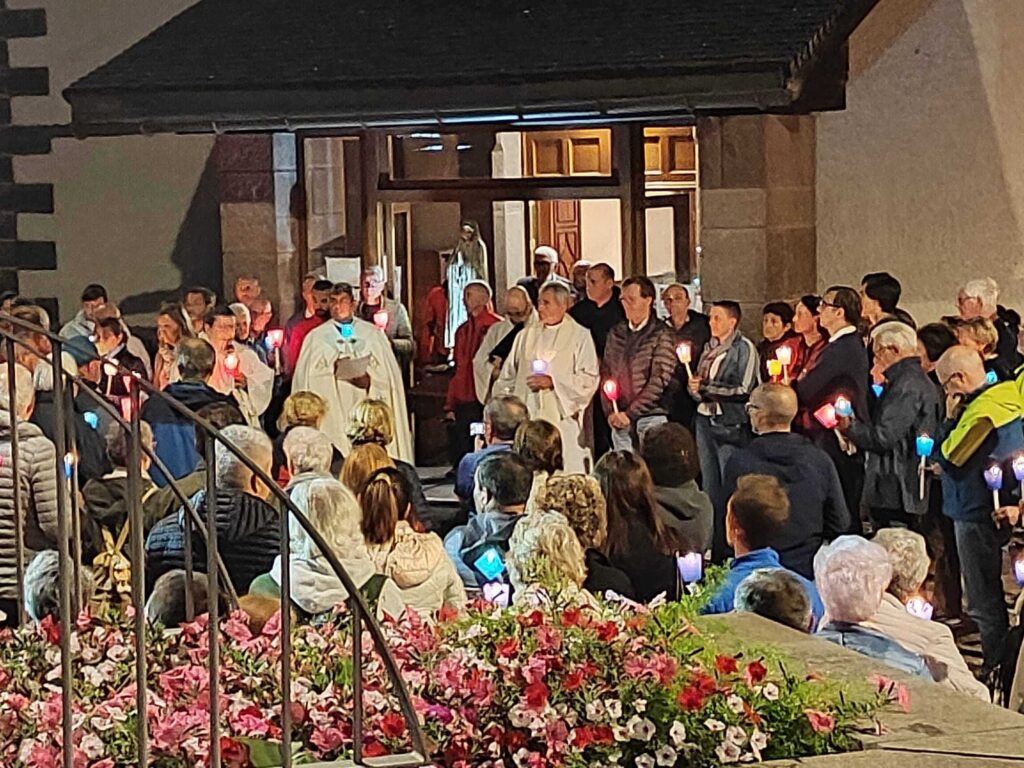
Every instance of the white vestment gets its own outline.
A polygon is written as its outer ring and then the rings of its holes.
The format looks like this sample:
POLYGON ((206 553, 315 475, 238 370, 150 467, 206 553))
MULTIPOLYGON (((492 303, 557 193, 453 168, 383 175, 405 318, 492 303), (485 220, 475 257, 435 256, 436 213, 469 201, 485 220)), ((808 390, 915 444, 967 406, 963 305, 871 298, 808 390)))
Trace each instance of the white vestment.
MULTIPOLYGON (((494 393, 493 388, 496 382, 492 380, 491 375, 493 368, 490 358, 491 351, 513 330, 514 323, 506 317, 499 322, 489 327, 473 360, 475 390, 479 402, 486 405, 494 393)), ((532 309, 526 325, 538 322, 536 312, 532 309)))
POLYGON ((270 403, 273 393, 274 371, 262 362, 253 350, 240 344, 234 346, 234 352, 238 360, 238 370, 246 377, 246 384, 244 388, 237 387, 235 378, 225 367, 226 352, 218 352, 214 370, 208 382, 209 386, 223 395, 234 395, 236 401, 250 426, 259 427, 259 418, 266 410, 270 403))
POLYGON ((584 444, 582 430, 583 413, 597 390, 599 383, 599 362, 590 332, 567 315, 559 325, 528 324, 517 337, 493 390, 494 394, 514 394, 526 403, 531 419, 543 419, 557 426, 562 436, 565 471, 571 473, 586 473, 590 467, 590 447, 584 444), (533 363, 537 360, 545 360, 554 389, 532 393, 526 382, 533 373, 533 363))
POLYGON ((328 402, 328 410, 321 429, 346 457, 352 450, 346 433, 352 409, 364 399, 378 399, 388 404, 393 414, 395 436, 387 451, 393 457, 412 463, 414 458, 402 376, 387 336, 371 323, 354 317, 352 339, 342 339, 340 325, 332 319, 309 332, 304 340, 295 369, 292 391, 309 390, 323 397, 328 402), (370 356, 367 369, 370 380, 369 392, 335 377, 335 362, 341 358, 361 359, 370 356))

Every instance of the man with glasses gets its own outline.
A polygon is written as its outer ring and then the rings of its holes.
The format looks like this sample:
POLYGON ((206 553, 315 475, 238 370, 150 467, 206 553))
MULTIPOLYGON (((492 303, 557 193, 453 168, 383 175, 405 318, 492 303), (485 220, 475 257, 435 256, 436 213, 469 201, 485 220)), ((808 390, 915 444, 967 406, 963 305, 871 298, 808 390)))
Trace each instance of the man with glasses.
POLYGON ((870 335, 875 364, 873 374, 884 383, 884 396, 880 399, 871 423, 840 417, 839 428, 850 442, 866 455, 866 469, 863 501, 869 510, 874 528, 895 527, 917 528, 929 505, 920 492, 919 465, 916 449, 917 436, 922 435, 934 436, 940 420, 941 405, 937 390, 923 370, 917 348, 917 335, 913 328, 901 322, 889 321, 876 326, 870 335))
POLYGON ((826 291, 819 306, 820 327, 829 333, 829 341, 812 366, 805 368, 793 383, 801 411, 800 423, 807 435, 833 459, 841 481, 847 506, 853 516, 854 532, 860 531, 859 513, 864 477, 864 456, 848 445, 841 445, 834 429, 825 427, 814 416, 823 406, 834 404, 839 395, 849 399, 857 420, 868 421, 867 391, 869 384, 869 365, 867 352, 858 329, 861 318, 861 304, 858 292, 849 287, 833 286, 826 291))
POLYGON ((1015 517, 1007 508, 1019 505, 1019 485, 1015 480, 1012 464, 1015 457, 1024 453, 1024 432, 1022 428, 1020 396, 1013 381, 988 385, 982 360, 975 350, 956 345, 942 355, 936 369, 946 397, 946 418, 936 436, 936 457, 942 484, 944 514, 953 521, 969 615, 979 628, 984 659, 983 676, 994 669, 1001 659, 1008 630, 1008 619, 1002 581, 1002 547, 1009 541, 1010 529, 1004 522, 1015 517), (989 487, 993 467, 1001 468, 1001 477, 989 487))
POLYGON ((810 579, 814 578, 813 559, 820 546, 849 530, 850 519, 837 472, 830 458, 807 438, 791 432, 792 422, 797 412, 797 399, 791 388, 781 384, 768 383, 760 386, 752 393, 747 409, 755 436, 752 442, 732 456, 725 468, 722 498, 716 501, 715 536, 713 555, 719 562, 729 554, 725 547, 725 522, 727 501, 735 491, 740 478, 747 475, 769 475, 777 478, 789 497, 791 510, 790 517, 770 538, 770 546, 777 552, 782 566, 810 579))

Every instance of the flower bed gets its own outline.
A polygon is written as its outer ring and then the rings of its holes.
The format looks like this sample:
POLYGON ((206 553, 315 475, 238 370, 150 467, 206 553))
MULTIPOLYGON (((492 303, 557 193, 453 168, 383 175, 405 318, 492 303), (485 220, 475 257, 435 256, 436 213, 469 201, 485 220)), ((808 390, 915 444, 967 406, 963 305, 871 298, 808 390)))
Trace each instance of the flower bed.
MULTIPOLYGON (((498 610, 477 604, 468 616, 427 625, 411 614, 384 627, 439 764, 458 766, 696 766, 823 754, 856 748, 857 730, 878 727, 875 718, 891 698, 906 704, 904 687, 883 679, 857 684, 831 682, 786 668, 780 660, 723 651, 691 626, 693 604, 662 605, 649 610, 570 598, 549 605, 498 610)), ((76 768, 106 768, 135 765, 133 656, 130 624, 124 617, 104 621, 83 614, 74 635, 76 768)), ((49 621, 40 627, 0 633, 0 764, 44 768, 60 765, 61 710, 58 631, 49 621)), ((205 616, 175 636, 155 632, 149 643, 151 766, 183 768, 206 763, 209 740, 207 645, 205 616)), ((259 636, 252 636, 240 613, 222 623, 223 758, 226 766, 272 765, 280 737, 278 624, 273 619, 259 636)), ((297 763, 337 759, 351 754, 351 638, 343 612, 318 625, 295 628, 293 667, 294 746, 297 763)), ((379 661, 366 640, 365 753, 372 756, 408 749, 408 733, 379 661)))

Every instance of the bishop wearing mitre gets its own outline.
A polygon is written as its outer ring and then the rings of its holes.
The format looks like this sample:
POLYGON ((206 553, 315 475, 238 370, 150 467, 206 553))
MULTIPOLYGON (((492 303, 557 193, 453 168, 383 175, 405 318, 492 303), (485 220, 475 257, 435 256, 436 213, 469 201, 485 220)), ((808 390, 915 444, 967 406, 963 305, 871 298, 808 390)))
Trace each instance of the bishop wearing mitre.
POLYGON ((540 290, 537 308, 539 322, 527 324, 516 337, 493 390, 493 394, 512 394, 521 398, 527 405, 531 419, 543 419, 555 425, 561 433, 565 471, 572 473, 587 473, 592 467, 590 448, 585 444, 582 426, 584 411, 596 392, 599 382, 599 362, 590 332, 567 314, 570 303, 569 288, 561 282, 547 282, 540 290))
POLYGON ((307 390, 322 396, 329 406, 321 429, 341 452, 347 456, 352 447, 346 434, 350 413, 356 404, 367 398, 381 400, 389 405, 394 417, 395 437, 388 449, 390 456, 412 463, 414 459, 402 376, 387 336, 374 325, 355 316, 356 301, 353 287, 346 283, 338 283, 332 288, 330 306, 331 320, 310 331, 303 342, 294 373, 292 392, 307 390))

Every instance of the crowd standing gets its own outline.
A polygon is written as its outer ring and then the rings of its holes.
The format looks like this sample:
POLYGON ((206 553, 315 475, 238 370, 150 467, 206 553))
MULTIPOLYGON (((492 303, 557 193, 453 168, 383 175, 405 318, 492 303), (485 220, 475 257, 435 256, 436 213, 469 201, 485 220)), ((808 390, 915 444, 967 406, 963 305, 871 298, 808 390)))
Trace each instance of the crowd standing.
MULTIPOLYGON (((143 438, 204 520, 213 507, 226 573, 254 616, 282 595, 281 514, 265 478, 278 482, 330 549, 324 552, 294 519, 289 522, 291 602, 299 618, 311 621, 347 596, 331 562, 340 561, 379 616, 463 610, 471 596, 499 603, 552 599, 552 588, 588 596, 613 592, 628 600, 676 599, 698 580, 706 560, 728 569, 706 612, 750 611, 973 696, 988 699, 991 679, 1013 679, 1018 652, 1004 599, 1004 553, 1021 519, 1024 445, 1020 318, 998 304, 998 287, 992 279, 968 280, 956 295, 957 314, 919 327, 899 305, 902 285, 889 273, 871 273, 860 284, 764 305, 759 342, 748 336, 740 304, 718 298, 704 315, 689 287, 632 275, 619 284, 610 265, 580 262, 563 278, 555 249, 538 247, 532 274, 503 293, 498 314, 476 225, 466 221, 441 289, 430 295, 424 327, 414 334, 407 309, 390 294, 381 268, 366 268, 358 286, 305 276, 299 311, 276 327, 257 275, 239 276, 229 305, 201 286, 187 289, 156 316, 156 348, 152 355, 99 284, 85 287, 77 316, 64 326, 64 366, 100 396, 123 408, 131 375, 144 378, 221 429, 266 476, 218 443, 213 456, 191 424, 159 396, 142 405, 143 438), (415 469, 406 393, 414 359, 450 374, 444 408, 457 509, 430 504, 415 469), (952 632, 934 617, 974 623, 980 634, 984 659, 975 677, 956 648, 952 632), (204 482, 207 462, 216 465, 217 499, 211 505, 204 482)), ((72 400, 76 473, 70 483, 55 475, 52 345, 45 335, 19 329, 14 368, 18 398, 9 409, 6 365, 0 369, 0 605, 8 623, 17 621, 13 486, 24 489, 27 612, 36 619, 56 610, 57 496, 80 493, 96 590, 110 589, 109 566, 124 546, 128 506, 126 437, 77 390, 72 400), (21 477, 13 478, 10 457, 15 432, 21 477)), ((182 620, 185 559, 202 572, 207 559, 201 536, 185 552, 188 517, 148 455, 143 461, 148 617, 173 624, 182 620)), ((47 329, 47 311, 22 297, 5 296, 4 311, 47 329)), ((208 604, 203 580, 193 582, 196 605, 208 604)))

